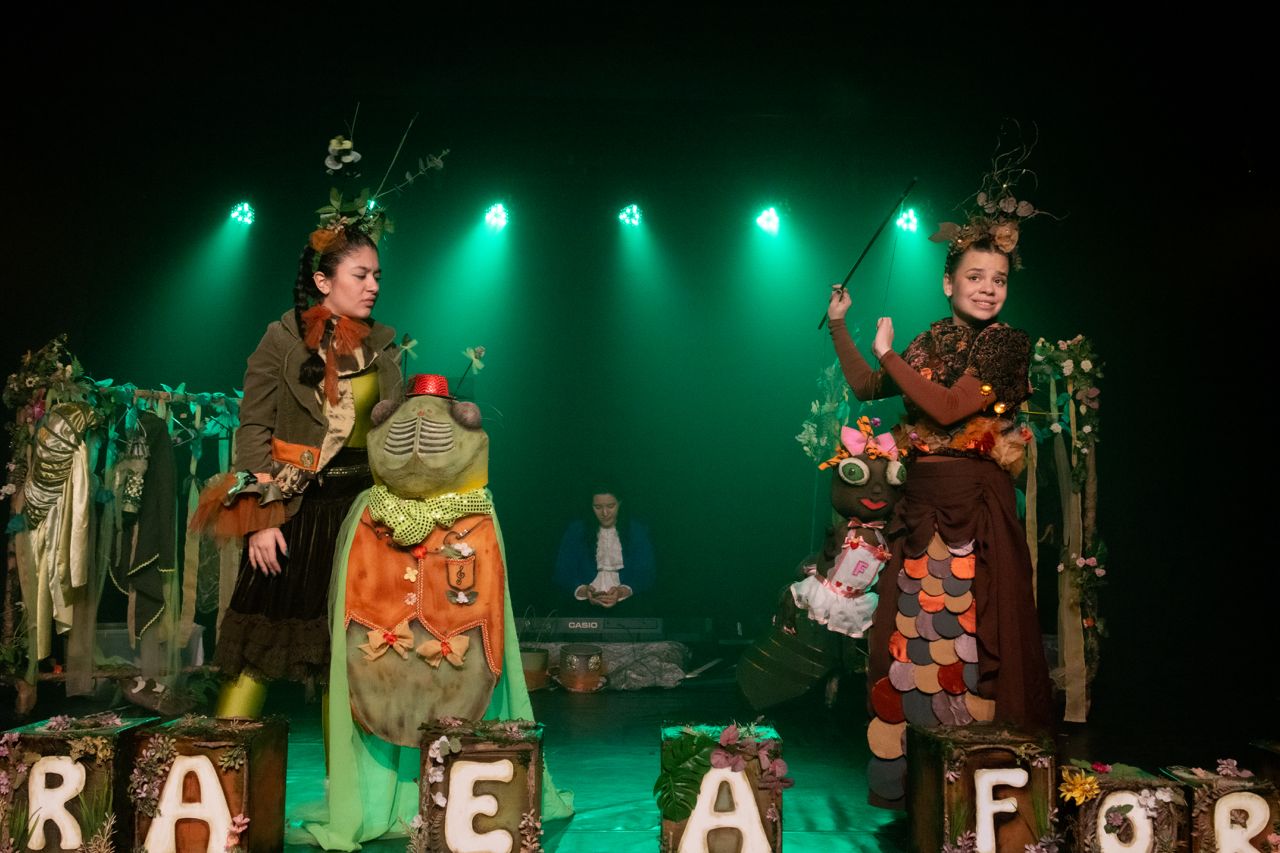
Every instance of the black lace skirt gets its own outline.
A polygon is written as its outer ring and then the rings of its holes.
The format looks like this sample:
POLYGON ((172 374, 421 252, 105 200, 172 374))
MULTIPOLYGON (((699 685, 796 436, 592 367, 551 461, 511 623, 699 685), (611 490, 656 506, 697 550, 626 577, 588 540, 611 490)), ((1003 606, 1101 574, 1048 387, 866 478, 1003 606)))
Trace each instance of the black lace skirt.
POLYGON ((364 449, 345 448, 336 455, 319 478, 305 490, 299 511, 280 528, 289 547, 280 575, 265 574, 252 568, 245 548, 232 600, 219 627, 213 663, 230 679, 244 672, 264 681, 284 679, 313 685, 327 683, 330 646, 328 616, 329 585, 339 530, 356 496, 372 484, 364 449))

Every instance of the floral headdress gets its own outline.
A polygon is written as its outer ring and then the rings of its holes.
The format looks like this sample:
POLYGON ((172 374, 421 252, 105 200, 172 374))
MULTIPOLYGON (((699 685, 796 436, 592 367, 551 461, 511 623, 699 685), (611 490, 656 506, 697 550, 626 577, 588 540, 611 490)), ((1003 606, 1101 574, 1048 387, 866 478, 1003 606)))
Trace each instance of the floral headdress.
MULTIPOLYGON (((418 159, 417 170, 406 171, 403 180, 388 188, 387 181, 417 116, 415 115, 406 128, 390 164, 376 190, 364 187, 354 197, 348 198, 337 188, 331 188, 329 203, 317 209, 320 221, 308 240, 316 254, 312 264, 318 266, 321 255, 340 250, 345 246, 347 229, 353 227, 366 234, 376 245, 384 234, 394 231, 393 225, 380 201, 384 196, 401 191, 429 172, 443 168, 443 159, 450 151, 446 149, 437 154, 418 159)), ((330 139, 324 164, 329 175, 344 174, 352 178, 360 177, 357 164, 363 159, 349 136, 339 135, 330 139)), ((354 137, 355 117, 349 134, 354 137)))
POLYGON ((898 450, 888 432, 877 437, 873 428, 880 426, 880 418, 861 416, 856 421, 857 433, 848 427, 842 427, 840 431, 840 440, 832 457, 818 466, 820 471, 836 465, 843 460, 864 453, 873 460, 881 456, 897 459, 898 450))
POLYGON ((1022 222, 1046 212, 1037 209, 1031 202, 1016 197, 1014 192, 1018 181, 1028 177, 1034 182, 1035 174, 1024 166, 1035 144, 1034 140, 1029 144, 1022 143, 1011 149, 997 152, 993 157, 991 170, 983 177, 979 191, 957 207, 963 210, 969 202, 973 203, 965 223, 943 222, 929 239, 934 242, 948 242, 948 260, 966 251, 972 243, 987 236, 998 249, 1008 255, 1014 269, 1022 269, 1022 263, 1017 250, 1022 222))

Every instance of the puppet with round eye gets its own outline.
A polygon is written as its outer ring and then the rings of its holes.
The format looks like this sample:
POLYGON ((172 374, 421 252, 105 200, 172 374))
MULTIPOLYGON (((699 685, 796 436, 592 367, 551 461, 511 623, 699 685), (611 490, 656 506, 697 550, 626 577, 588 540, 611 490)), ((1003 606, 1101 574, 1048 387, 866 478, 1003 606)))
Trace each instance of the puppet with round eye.
POLYGON ((743 653, 737 668, 737 679, 744 696, 759 711, 800 696, 825 677, 826 704, 832 708, 842 672, 855 670, 864 653, 855 646, 870 624, 877 605, 876 580, 888 557, 883 527, 891 517, 906 474, 891 434, 874 434, 869 418, 860 418, 856 428, 843 427, 836 455, 819 468, 832 468, 831 503, 835 515, 821 550, 800 563, 801 579, 782 588, 771 630, 743 653), (798 618, 801 611, 810 618, 798 618))
POLYGON ((819 467, 835 467, 831 490, 831 504, 844 522, 829 527, 823 550, 804 569, 807 576, 789 586, 794 606, 830 630, 854 638, 862 637, 872 620, 878 600, 874 584, 889 555, 883 529, 898 499, 898 487, 905 481, 905 470, 891 434, 874 435, 869 422, 862 418, 857 429, 843 427, 840 446, 835 457, 819 467))

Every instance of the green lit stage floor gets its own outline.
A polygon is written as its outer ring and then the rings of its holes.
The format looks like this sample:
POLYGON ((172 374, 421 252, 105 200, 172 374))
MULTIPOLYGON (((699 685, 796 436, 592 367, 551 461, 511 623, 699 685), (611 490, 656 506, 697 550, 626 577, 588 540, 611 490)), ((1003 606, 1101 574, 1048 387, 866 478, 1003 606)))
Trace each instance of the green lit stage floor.
MULTIPOLYGON (((532 693, 535 716, 546 725, 544 744, 547 763, 557 786, 574 792, 576 814, 567 821, 547 822, 544 846, 548 853, 625 853, 657 850, 660 818, 651 791, 659 769, 660 729, 664 724, 750 722, 759 716, 742 697, 732 671, 739 650, 720 645, 696 653, 692 664, 718 660, 699 675, 671 689, 605 690, 592 694, 572 693, 557 686, 532 693)), ((765 717, 780 733, 794 786, 783 794, 784 848, 789 853, 907 851, 906 815, 868 806, 865 770, 867 760, 865 683, 860 676, 845 676, 831 708, 819 689, 770 710, 765 717)), ((1241 717, 1240 726, 1188 727, 1179 705, 1162 710, 1146 696, 1136 694, 1098 703, 1088 724, 1062 725, 1057 737, 1060 762, 1071 757, 1129 763, 1154 771, 1170 764, 1211 767, 1219 757, 1238 757, 1242 766, 1260 770, 1264 761, 1280 762, 1280 751, 1262 752, 1250 748, 1259 731, 1274 731, 1274 721, 1241 717)), ((319 849, 294 841, 307 836, 297 827, 305 807, 321 800, 326 779, 318 702, 306 702, 301 686, 284 683, 273 687, 264 712, 285 715, 290 721, 286 812, 291 823, 286 850, 295 853, 319 849)), ((81 715, 121 705, 120 695, 69 699, 43 684, 36 708, 22 719, 12 718, 13 693, 0 693, 0 730, 58 714, 81 715)), ((384 839, 364 845, 365 851, 405 851, 405 839, 384 839)))
MULTIPOLYGON (((571 819, 545 824, 544 848, 550 853, 625 853, 657 850, 660 818, 651 792, 659 768, 659 730, 664 723, 750 722, 760 716, 742 699, 729 667, 722 667, 674 688, 574 693, 558 688, 531 693, 536 717, 546 725, 544 744, 547 765, 558 788, 573 790, 576 814, 571 819)), ((863 687, 852 677, 832 710, 827 708, 821 696, 805 697, 767 714, 784 740, 784 752, 795 786, 784 793, 784 849, 792 853, 865 853, 906 850, 904 815, 868 806, 864 769, 869 755, 866 745, 863 687)), ((322 794, 324 772, 318 706, 291 704, 287 707, 268 707, 269 712, 289 713, 291 723, 286 809, 293 821, 300 804, 315 800, 322 794)), ((364 845, 366 851, 404 851, 404 839, 386 839, 364 845)), ((288 851, 316 850, 290 843, 288 851)))

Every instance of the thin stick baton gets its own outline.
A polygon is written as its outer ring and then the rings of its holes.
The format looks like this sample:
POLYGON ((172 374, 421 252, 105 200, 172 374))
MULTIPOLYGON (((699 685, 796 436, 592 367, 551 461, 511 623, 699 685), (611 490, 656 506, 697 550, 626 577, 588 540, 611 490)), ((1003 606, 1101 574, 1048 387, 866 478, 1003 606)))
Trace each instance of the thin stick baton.
MULTIPOLYGON (((898 210, 918 181, 918 177, 913 177, 901 196, 895 203, 877 229, 841 284, 843 290, 852 277, 854 273, 894 214, 898 210)), ((817 328, 822 329, 828 319, 825 311, 817 328)))

